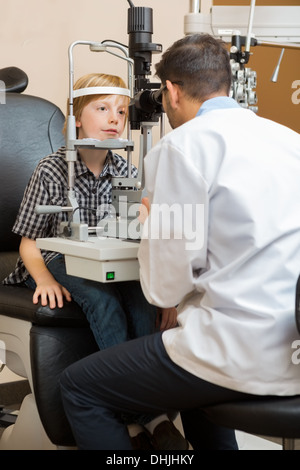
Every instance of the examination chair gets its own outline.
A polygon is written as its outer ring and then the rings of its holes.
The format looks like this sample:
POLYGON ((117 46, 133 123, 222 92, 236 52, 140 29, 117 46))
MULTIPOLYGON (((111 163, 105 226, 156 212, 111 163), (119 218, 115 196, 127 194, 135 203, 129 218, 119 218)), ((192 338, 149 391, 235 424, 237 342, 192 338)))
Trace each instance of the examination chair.
MULTIPOLYGON (((60 396, 59 377, 65 367, 98 349, 86 319, 78 305, 72 302, 67 304, 61 309, 52 309, 32 304, 33 291, 25 287, 15 286, 8 286, 0 284, 0 358, 7 368, 19 376, 28 380, 31 391, 23 400, 15 422, 5 429, 0 440, 0 450, 43 450, 75 447, 75 442, 64 412, 60 396)), ((64 144, 62 130, 64 119, 63 113, 53 104, 41 98, 22 94, 26 80, 26 74, 13 68, 16 75, 6 90, 5 102, 1 101, 0 108, 0 278, 1 282, 13 269, 18 255, 20 238, 11 233, 25 187, 38 161, 64 144)), ((0 70, 0 80, 5 81, 0 70)))
MULTIPOLYGON (((260 396, 253 400, 234 402, 219 404, 206 408, 207 417, 216 424, 248 433, 262 436, 280 438, 282 442, 282 450, 295 450, 295 439, 300 439, 300 395, 297 396, 284 397, 260 396)), ((291 349, 291 359, 294 352, 297 360, 300 360, 300 351, 298 355, 296 350, 300 347, 300 275, 299 275, 296 287, 295 316, 295 340, 299 341, 295 346, 289 345, 291 349)))

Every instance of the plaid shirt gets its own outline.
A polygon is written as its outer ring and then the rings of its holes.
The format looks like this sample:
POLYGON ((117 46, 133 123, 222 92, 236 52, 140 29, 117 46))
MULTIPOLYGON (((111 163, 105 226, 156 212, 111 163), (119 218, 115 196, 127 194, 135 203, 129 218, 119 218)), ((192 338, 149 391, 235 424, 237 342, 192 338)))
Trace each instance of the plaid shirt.
MULTIPOLYGON (((68 219, 68 215, 65 211, 57 214, 36 214, 35 209, 36 205, 51 205, 68 206, 68 168, 66 160, 66 148, 62 146, 58 151, 40 160, 25 190, 23 198, 18 215, 12 230, 15 233, 33 240, 40 238, 57 237, 59 234, 61 221, 68 219)), ((80 221, 91 227, 95 226, 105 216, 105 211, 111 202, 112 177, 127 176, 127 161, 118 155, 108 151, 104 167, 100 176, 96 177, 79 158, 75 163, 75 194, 80 213, 80 221)), ((23 282, 29 274, 19 256, 15 269, 2 283, 7 284, 13 284, 23 282)), ((41 250, 46 266, 58 253, 41 250)), ((132 176, 137 176, 137 169, 132 166, 132 176)))

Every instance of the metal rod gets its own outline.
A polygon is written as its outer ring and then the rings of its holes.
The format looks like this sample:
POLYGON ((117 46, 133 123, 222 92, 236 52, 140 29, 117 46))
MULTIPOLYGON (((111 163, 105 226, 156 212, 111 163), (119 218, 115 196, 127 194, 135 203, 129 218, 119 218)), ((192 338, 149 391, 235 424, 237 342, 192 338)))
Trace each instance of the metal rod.
POLYGON ((247 38, 246 39, 245 52, 250 52, 251 39, 253 24, 254 13, 255 7, 255 1, 257 0, 251 0, 249 17, 248 26, 247 38))
POLYGON ((285 49, 283 48, 281 51, 279 59, 272 76, 271 79, 272 82, 275 83, 277 82, 280 66, 285 49))
POLYGON ((271 42, 263 41, 259 41, 258 40, 257 45, 261 46, 272 47, 278 47, 288 49, 296 49, 294 48, 300 49, 300 43, 287 43, 271 42))
POLYGON ((200 11, 200 0, 190 0, 190 13, 199 13, 200 11))

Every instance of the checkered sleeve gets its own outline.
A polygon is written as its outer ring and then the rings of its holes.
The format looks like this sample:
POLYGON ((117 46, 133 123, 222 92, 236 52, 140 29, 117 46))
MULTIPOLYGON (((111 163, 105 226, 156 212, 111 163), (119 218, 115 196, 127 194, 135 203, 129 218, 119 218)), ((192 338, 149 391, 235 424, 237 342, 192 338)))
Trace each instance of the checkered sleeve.
MULTIPOLYGON (((119 174, 119 176, 127 177, 128 175, 128 163, 126 159, 117 154, 113 154, 112 156, 113 162, 119 174)), ((138 173, 138 172, 137 168, 133 165, 131 165, 131 172, 130 177, 136 177, 138 173)))
POLYGON ((15 223, 12 230, 17 234, 34 240, 39 237, 57 236, 59 224, 62 218, 62 214, 36 214, 36 205, 65 205, 64 189, 66 184, 62 176, 58 179, 57 175, 61 173, 61 168, 57 168, 59 160, 53 165, 53 159, 50 163, 46 158, 41 160, 31 177, 25 191, 15 223))

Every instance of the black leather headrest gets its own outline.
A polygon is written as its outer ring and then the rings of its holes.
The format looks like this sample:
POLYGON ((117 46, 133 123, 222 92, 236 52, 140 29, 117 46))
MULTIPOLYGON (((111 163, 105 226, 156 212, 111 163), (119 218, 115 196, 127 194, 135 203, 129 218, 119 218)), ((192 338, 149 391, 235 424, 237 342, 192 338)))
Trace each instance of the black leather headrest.
MULTIPOLYGON (((0 69, 0 81, 4 82, 6 92, 11 92, 20 93, 24 91, 27 87, 28 83, 28 77, 26 73, 22 70, 16 67, 8 67, 0 69)), ((0 86, 1 90, 3 88, 0 86)))

